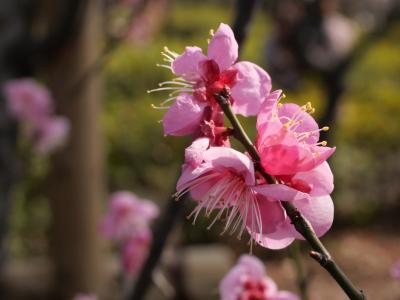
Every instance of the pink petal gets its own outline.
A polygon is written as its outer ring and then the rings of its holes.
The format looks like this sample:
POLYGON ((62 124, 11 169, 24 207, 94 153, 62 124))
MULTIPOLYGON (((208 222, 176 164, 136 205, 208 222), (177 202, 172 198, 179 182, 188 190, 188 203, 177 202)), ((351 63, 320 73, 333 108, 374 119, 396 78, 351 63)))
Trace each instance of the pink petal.
POLYGON ((321 164, 327 160, 335 151, 337 147, 316 146, 308 147, 308 149, 303 147, 299 147, 299 159, 301 162, 296 170, 299 172, 304 172, 313 169, 321 164))
POLYGON ((266 97, 261 106, 260 112, 258 113, 257 118, 257 130, 263 124, 272 120, 272 115, 275 109, 282 94, 282 90, 275 90, 266 97))
POLYGON ((299 105, 292 103, 284 103, 278 110, 278 116, 281 118, 283 125, 289 121, 281 117, 285 117, 291 119, 295 119, 301 123, 293 126, 293 131, 297 133, 308 132, 312 132, 309 137, 304 139, 305 142, 309 144, 314 144, 318 142, 319 138, 319 129, 318 125, 312 116, 303 110, 299 105))
MULTIPOLYGON (((180 177, 178 180, 176 188, 178 192, 184 190, 188 183, 204 175, 213 171, 213 167, 209 164, 203 164, 198 167, 194 168, 190 165, 184 164, 182 168, 182 172, 180 177)), ((207 181, 202 184, 194 189, 193 188, 190 190, 192 198, 196 200, 200 200, 205 193, 208 192, 209 188, 212 186, 212 182, 207 182, 207 181)))
POLYGON ((210 144, 210 140, 207 138, 197 138, 191 145, 185 149, 185 163, 189 164, 194 168, 198 166, 202 163, 203 159, 204 153, 208 148, 210 144))
POLYGON ((220 168, 228 170, 235 171, 239 174, 244 178, 247 185, 254 185, 255 183, 254 166, 252 162, 249 157, 238 151, 231 148, 223 147, 212 147, 206 151, 204 155, 204 161, 211 163, 213 167, 220 168))
MULTIPOLYGON (((333 203, 331 197, 327 195, 327 196, 314 197, 310 199, 305 199, 294 202, 295 206, 311 224, 318 237, 324 235, 330 228, 333 222, 334 214, 334 208, 333 203)), ((292 227, 293 235, 297 238, 304 239, 295 229, 293 225, 292 227)))
POLYGON ((252 63, 248 62, 239 62, 232 67, 238 71, 236 82, 231 89, 231 94, 233 101, 232 108, 235 113, 247 116, 256 115, 260 112, 261 105, 271 90, 271 77, 263 69, 252 63))
POLYGON ((198 47, 192 46, 194 47, 186 47, 184 53, 179 56, 173 61, 172 65, 172 69, 173 73, 185 79, 190 81, 194 81, 200 79, 199 68, 199 63, 207 58, 202 52, 202 50, 198 47))
POLYGON ((176 99, 174 103, 168 110, 164 116, 163 120, 164 132, 167 135, 179 136, 192 134, 198 129, 201 121, 203 117, 203 113, 206 106, 206 103, 201 103, 195 100, 191 95, 185 93, 181 93, 176 99))
MULTIPOLYGON (((271 201, 266 197, 258 193, 257 198, 257 202, 259 210, 262 225, 261 229, 263 234, 274 233, 280 225, 281 226, 285 221, 285 213, 280 203, 279 202, 271 201)), ((247 227, 250 232, 260 233, 259 227, 257 225, 256 219, 252 220, 252 214, 248 212, 247 219, 247 227)))
POLYGON ((253 188, 257 193, 261 194, 271 200, 276 201, 294 201, 309 198, 309 195, 305 193, 299 191, 286 185, 282 184, 262 184, 264 185, 259 185, 253 188))
POLYGON ((68 119, 64 117, 51 117, 43 119, 37 130, 38 138, 34 142, 34 147, 36 151, 43 154, 47 154, 63 146, 66 142, 69 134, 70 128, 70 124, 68 119))
POLYGON ((252 236, 257 243, 263 247, 270 249, 282 249, 290 245, 294 240, 292 225, 290 224, 290 220, 287 220, 281 225, 272 233, 265 234, 251 233, 252 236))
POLYGON ((218 29, 212 37, 208 46, 208 58, 212 59, 218 63, 221 72, 228 68, 234 64, 238 57, 238 45, 235 39, 232 29, 228 25, 221 23, 218 29))
POLYGON ((333 180, 333 175, 329 166, 327 162, 324 162, 312 170, 305 172, 300 172, 295 175, 291 180, 300 180, 307 183, 311 187, 310 196, 319 196, 328 195, 332 193, 334 187, 333 180))

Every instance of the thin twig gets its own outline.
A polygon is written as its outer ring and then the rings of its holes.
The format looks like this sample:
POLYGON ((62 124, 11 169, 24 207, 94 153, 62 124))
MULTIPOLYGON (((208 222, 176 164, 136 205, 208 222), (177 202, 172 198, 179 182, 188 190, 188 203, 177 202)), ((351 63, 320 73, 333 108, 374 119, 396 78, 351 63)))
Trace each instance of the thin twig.
MULTIPOLYGON (((335 280, 351 300, 366 300, 366 298, 362 291, 357 289, 332 258, 328 251, 319 239, 308 220, 302 216, 302 215, 292 203, 287 201, 282 201, 281 203, 295 228, 307 241, 315 252, 321 255, 327 263, 321 264, 335 280)), ((254 161, 255 166, 258 171, 262 170, 261 173, 268 183, 274 183, 277 181, 273 177, 266 173, 263 169, 260 163, 260 157, 255 147, 245 132, 236 116, 231 109, 229 92, 226 90, 221 93, 214 95, 224 113, 231 123, 234 130, 234 135, 242 144, 248 152, 254 161)), ((316 257, 319 255, 313 254, 313 258, 320 262, 316 257)))

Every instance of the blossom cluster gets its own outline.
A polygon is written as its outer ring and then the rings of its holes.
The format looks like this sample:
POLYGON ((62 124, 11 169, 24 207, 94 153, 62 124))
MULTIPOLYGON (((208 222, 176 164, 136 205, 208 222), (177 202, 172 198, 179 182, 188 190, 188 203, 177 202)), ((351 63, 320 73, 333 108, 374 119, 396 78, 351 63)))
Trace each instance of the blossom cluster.
POLYGON ((213 216, 210 227, 219 219, 225 220, 224 232, 236 233, 239 239, 245 231, 249 233, 251 242, 255 241, 262 246, 272 249, 284 248, 302 236, 295 230, 282 205, 282 201, 290 201, 310 222, 318 236, 324 235, 331 226, 333 219, 333 204, 330 195, 333 189, 333 175, 326 160, 333 154, 335 148, 328 147, 325 141, 319 142, 320 132, 330 129, 326 127, 320 128, 312 116, 314 109, 310 103, 300 106, 293 103, 283 103, 284 96, 281 90, 272 91, 272 82, 268 73, 258 66, 250 62, 236 62, 238 58, 238 46, 231 28, 225 24, 221 24, 216 32, 211 31, 207 55, 198 46, 186 47, 182 55, 165 48, 162 54, 166 63, 158 65, 168 69, 176 76, 173 80, 160 83, 160 87, 148 92, 161 91, 170 91, 170 97, 154 108, 167 109, 163 119, 164 134, 176 136, 192 135, 193 142, 185 151, 185 160, 177 186, 177 197, 189 192, 198 205, 191 214, 195 222, 201 211, 213 216), (257 135, 255 145, 260 158, 260 162, 253 161, 248 154, 231 148, 230 139, 235 131, 224 124, 224 115, 217 98, 220 95, 228 95, 230 107, 234 113, 247 117, 256 116, 257 135), (267 173, 274 179, 273 183, 266 181, 263 172, 267 173))
POLYGON ((48 90, 34 80, 29 79, 17 79, 6 82, 4 86, 4 92, 6 99, 7 109, 12 116, 22 124, 24 135, 30 140, 35 150, 42 154, 49 153, 64 144, 69 132, 69 121, 64 117, 54 115, 54 104, 51 96, 48 90))
POLYGON ((221 300, 248 300, 252 299, 267 300, 299 300, 299 297, 288 291, 279 291, 276 284, 271 277, 267 276, 266 270, 264 264, 256 257, 248 255, 242 255, 239 259, 237 264, 228 272, 222 280, 219 287, 220 297, 221 300))
POLYGON ((150 229, 150 223, 159 213, 158 207, 152 202, 147 200, 141 199, 131 192, 125 191, 122 191, 111 194, 108 211, 103 220, 101 226, 101 231, 104 236, 109 239, 120 244, 121 248, 122 263, 125 273, 130 274, 135 274, 141 267, 143 262, 147 255, 149 247, 152 241, 152 233, 150 229))

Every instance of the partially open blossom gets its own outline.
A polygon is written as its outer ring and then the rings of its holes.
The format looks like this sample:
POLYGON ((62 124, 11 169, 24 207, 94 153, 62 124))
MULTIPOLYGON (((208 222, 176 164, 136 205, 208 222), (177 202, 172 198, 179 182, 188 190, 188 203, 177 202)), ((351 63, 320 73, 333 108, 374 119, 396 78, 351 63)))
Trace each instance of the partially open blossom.
POLYGON ((109 208, 107 214, 104 218, 101 227, 102 232, 106 237, 116 241, 123 241, 131 238, 136 234, 142 234, 143 231, 148 231, 150 221, 157 217, 159 211, 157 206, 153 202, 139 198, 133 193, 126 191, 120 191, 122 192, 117 192, 111 195, 110 199, 109 208))
POLYGON ((21 121, 28 121, 34 124, 40 123, 42 119, 53 113, 53 109, 52 100, 49 91, 43 86, 32 79, 26 78, 28 79, 21 79, 11 80, 5 83, 4 87, 4 91, 6 98, 8 110, 15 118, 21 121))
POLYGON ((4 86, 4 92, 6 97, 8 110, 16 119, 22 123, 25 136, 31 141, 34 149, 41 154, 47 154, 65 144, 69 133, 69 121, 64 117, 59 117, 54 115, 54 111, 53 102, 49 92, 46 88, 32 79, 17 79, 8 81, 4 86))
MULTIPOLYGON (((238 46, 231 29, 228 25, 221 23, 217 31, 213 34, 208 46, 208 52, 206 56, 200 48, 194 46, 185 48, 184 52, 180 55, 167 49, 162 53, 168 64, 160 65, 171 70, 177 77, 172 80, 161 83, 159 88, 151 91, 171 91, 170 97, 161 104, 161 108, 168 108, 163 120, 165 134, 178 136, 194 134, 202 129, 203 122, 214 122, 213 126, 219 127, 223 126, 222 112, 213 95, 225 89, 230 89, 232 107, 234 112, 245 116, 255 115, 259 112, 261 104, 271 89, 271 80, 269 75, 261 68, 251 62, 241 62, 235 63, 238 57, 238 46), (174 100, 170 107, 164 105, 174 100)), ((208 136, 206 131, 203 136, 208 136)))
POLYGON ((39 126, 36 129, 34 136, 34 141, 33 145, 36 150, 40 153, 44 154, 49 153, 58 148, 64 145, 66 141, 69 134, 70 128, 70 124, 68 120, 64 117, 48 117, 50 118, 43 119, 39 126))
POLYGON ((226 274, 220 284, 219 289, 221 300, 300 300, 300 298, 291 292, 285 291, 279 291, 275 282, 267 275, 264 264, 257 257, 246 255, 242 255, 239 259, 238 263, 226 274))
POLYGON ((262 165, 267 173, 273 176, 292 176, 300 172, 304 172, 309 171, 320 165, 336 150, 326 146, 326 142, 318 142, 319 138, 319 131, 328 129, 326 126, 320 129, 315 121, 309 113, 314 111, 309 102, 302 107, 292 103, 284 104, 279 103, 280 95, 280 91, 276 91, 270 95, 264 103, 262 108, 257 118, 257 127, 258 131, 257 146, 261 159, 262 165))
POLYGON ((74 296, 73 300, 96 300, 98 299, 97 296, 96 296, 92 294, 78 294, 74 296))
POLYGON ((393 266, 391 270, 391 274, 393 278, 398 279, 400 280, 400 260, 398 260, 393 266))
POLYGON ((122 263, 124 271, 129 274, 134 274, 138 272, 142 266, 143 262, 147 257, 152 240, 152 233, 148 230, 143 230, 133 235, 125 241, 123 242, 122 247, 122 263))
POLYGON ((202 210, 209 216, 215 210, 216 214, 210 225, 209 229, 220 217, 225 216, 225 227, 223 232, 238 233, 239 239, 245 230, 249 232, 252 239, 264 247, 278 249, 286 247, 296 238, 301 238, 290 221, 279 201, 292 201, 311 223, 318 236, 323 235, 331 226, 333 219, 333 205, 329 194, 319 191, 323 188, 317 188, 314 195, 303 192, 295 188, 282 184, 257 183, 253 163, 249 157, 233 149, 224 147, 210 147, 206 138, 195 140, 185 151, 185 163, 182 169, 182 174, 177 183, 177 197, 189 191, 198 204, 190 216, 194 216, 194 223, 202 210))

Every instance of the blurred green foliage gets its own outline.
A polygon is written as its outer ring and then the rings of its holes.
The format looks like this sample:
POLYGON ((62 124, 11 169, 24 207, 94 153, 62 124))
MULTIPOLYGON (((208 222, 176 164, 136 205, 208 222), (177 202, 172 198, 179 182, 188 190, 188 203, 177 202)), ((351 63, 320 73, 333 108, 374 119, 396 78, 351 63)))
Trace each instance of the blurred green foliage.
MULTIPOLYGON (((172 75, 165 69, 154 66, 161 61, 160 51, 165 46, 180 53, 186 45, 197 45, 205 49, 209 30, 217 27, 220 22, 231 23, 232 8, 213 2, 185 2, 171 2, 164 26, 149 44, 138 45, 128 42, 121 44, 112 54, 103 70, 105 89, 103 121, 107 151, 107 178, 110 191, 127 189, 153 199, 162 205, 173 191, 183 157, 183 150, 189 139, 163 136, 161 120, 164 112, 151 108, 151 104, 157 104, 167 97, 167 93, 146 94, 146 90, 157 87, 158 83, 170 79, 172 75)), ((363 224, 369 222, 383 206, 390 206, 399 201, 400 189, 398 183, 400 172, 400 104, 398 95, 400 79, 400 44, 398 40, 400 33, 400 24, 396 24, 386 35, 381 37, 363 56, 358 58, 347 79, 347 90, 340 106, 336 128, 332 131, 337 149, 332 161, 336 184, 335 200, 337 216, 345 218, 349 224, 363 224)), ((15 249, 21 249, 20 238, 36 238, 44 235, 44 229, 49 219, 45 201, 29 200, 25 192, 33 179, 21 186, 14 208, 10 238, 15 249), (30 212, 23 208, 31 201, 39 205, 29 204, 30 212)), ((270 22, 263 12, 259 12, 255 17, 247 40, 242 51, 242 59, 262 64, 264 44, 270 28, 270 22)), ((307 78, 300 91, 288 94, 287 100, 302 103, 312 101, 318 112, 324 110, 324 96, 318 78, 307 78)), ((196 230, 191 226, 187 232, 188 241, 203 241, 215 237, 219 232, 210 233, 205 230, 206 221, 202 220, 196 230)), ((254 137, 254 119, 245 120, 250 135, 254 137)))

